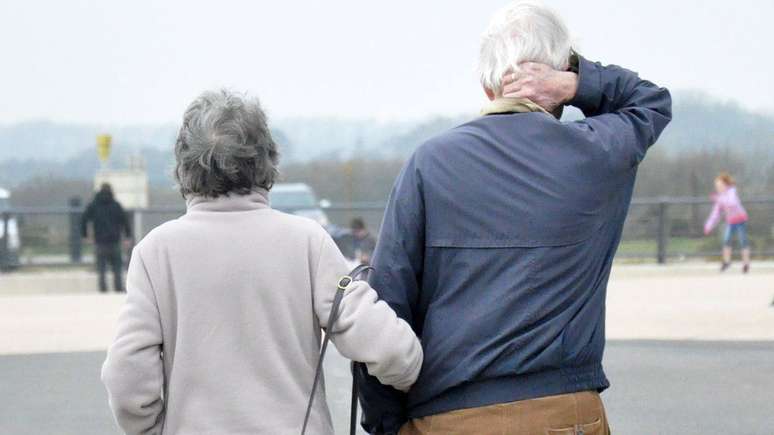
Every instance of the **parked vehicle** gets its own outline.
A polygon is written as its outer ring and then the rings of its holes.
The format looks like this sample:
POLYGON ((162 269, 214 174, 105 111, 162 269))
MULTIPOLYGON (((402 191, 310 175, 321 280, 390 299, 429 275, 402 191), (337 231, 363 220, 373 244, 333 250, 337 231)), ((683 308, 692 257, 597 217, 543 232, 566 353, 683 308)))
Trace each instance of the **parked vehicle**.
POLYGON ((273 186, 270 193, 270 198, 271 206, 276 209, 285 212, 309 218, 316 221, 322 226, 330 231, 330 222, 323 208, 328 202, 324 200, 318 201, 314 192, 310 186, 304 183, 281 183, 273 186))
POLYGON ((285 212, 309 218, 316 221, 325 228, 350 262, 352 267, 356 266, 358 263, 352 259, 352 248, 350 229, 340 227, 331 223, 324 209, 330 207, 330 201, 324 199, 319 201, 311 187, 304 183, 281 183, 273 186, 270 192, 270 200, 272 208, 285 212))
POLYGON ((7 270, 18 266, 20 257, 21 243, 17 218, 13 215, 9 213, 10 209, 10 192, 4 189, 0 188, 0 270, 7 270))

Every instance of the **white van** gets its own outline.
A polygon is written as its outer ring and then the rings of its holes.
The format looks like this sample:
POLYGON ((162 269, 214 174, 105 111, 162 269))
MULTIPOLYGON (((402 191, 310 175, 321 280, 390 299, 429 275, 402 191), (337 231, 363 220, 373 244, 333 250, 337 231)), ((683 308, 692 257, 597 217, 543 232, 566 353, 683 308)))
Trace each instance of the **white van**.
POLYGON ((330 226, 330 222, 326 214, 322 209, 329 203, 325 200, 318 202, 314 192, 310 186, 304 183, 280 183, 274 185, 270 192, 270 200, 272 208, 285 212, 309 218, 317 222, 328 230, 330 226))
POLYGON ((19 261, 21 245, 18 222, 16 216, 6 214, 10 209, 10 192, 4 189, 0 188, 0 270, 10 269, 19 265, 19 261), (7 243, 5 239, 6 237, 5 230, 6 228, 5 219, 8 215, 7 224, 8 234, 7 243), (4 251, 4 245, 8 248, 7 252, 4 251))

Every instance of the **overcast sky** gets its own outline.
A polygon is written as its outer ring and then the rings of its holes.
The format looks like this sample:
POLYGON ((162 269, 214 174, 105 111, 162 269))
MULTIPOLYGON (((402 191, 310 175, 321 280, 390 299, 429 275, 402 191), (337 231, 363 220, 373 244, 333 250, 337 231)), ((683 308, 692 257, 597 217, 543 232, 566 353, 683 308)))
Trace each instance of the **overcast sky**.
MULTIPOLYGON (((410 118, 442 113, 475 112, 484 98, 474 73, 479 35, 493 12, 508 1, 498 0, 411 0, 243 1, 141 0, 125 1, 1 0, 0 11, 0 123, 45 119, 62 122, 123 124, 177 122, 188 102, 203 89, 225 86, 259 95, 272 117, 315 116, 410 118)), ((547 0, 566 19, 582 54, 595 60, 620 64, 640 72, 643 77, 674 89, 700 89, 724 99, 734 99, 748 108, 774 113, 774 59, 772 55, 774 4, 771 0, 650 0, 643 2, 612 0, 547 0)))

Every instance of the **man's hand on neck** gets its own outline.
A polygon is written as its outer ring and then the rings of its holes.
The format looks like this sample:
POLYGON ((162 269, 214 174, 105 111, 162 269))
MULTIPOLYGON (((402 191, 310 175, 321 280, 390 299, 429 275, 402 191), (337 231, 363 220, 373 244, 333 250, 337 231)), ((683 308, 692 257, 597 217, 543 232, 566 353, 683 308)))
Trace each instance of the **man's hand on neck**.
POLYGON ((502 95, 506 98, 517 98, 528 99, 542 107, 547 111, 555 114, 560 113, 559 109, 573 99, 577 93, 578 83, 578 75, 570 71, 558 71, 547 65, 539 63, 528 62, 520 65, 520 71, 516 73, 509 73, 504 76, 502 82, 502 95))

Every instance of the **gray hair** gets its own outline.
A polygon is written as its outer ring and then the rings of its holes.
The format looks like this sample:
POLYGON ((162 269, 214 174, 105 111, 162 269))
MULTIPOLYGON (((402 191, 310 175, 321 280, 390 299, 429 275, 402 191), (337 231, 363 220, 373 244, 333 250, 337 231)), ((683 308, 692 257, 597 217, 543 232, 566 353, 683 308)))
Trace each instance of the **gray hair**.
POLYGON ((571 51, 571 38, 568 30, 558 14, 542 4, 534 1, 515 1, 496 13, 482 36, 478 68, 482 85, 498 95, 502 92, 502 77, 509 72, 519 73, 519 64, 525 62, 537 62, 547 64, 558 70, 567 70, 571 51))
POLYGON ((271 189, 278 175, 278 151, 267 124, 266 116, 257 100, 226 90, 204 92, 189 105, 185 112, 175 147, 176 165, 175 176, 183 196, 191 195, 209 197, 217 197, 231 193, 246 194, 256 188, 271 189))

